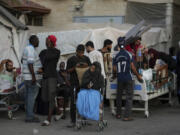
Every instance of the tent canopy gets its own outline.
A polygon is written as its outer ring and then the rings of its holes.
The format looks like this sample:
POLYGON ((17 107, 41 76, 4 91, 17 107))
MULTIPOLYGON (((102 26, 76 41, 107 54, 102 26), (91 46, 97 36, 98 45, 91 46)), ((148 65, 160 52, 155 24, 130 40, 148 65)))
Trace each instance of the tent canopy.
POLYGON ((172 3, 180 5, 180 1, 178 0, 127 0, 130 2, 135 2, 148 3, 154 4, 159 3, 172 3))
MULTIPOLYGON (((117 43, 117 39, 119 36, 123 36, 134 26, 132 25, 123 25, 123 30, 117 29, 116 28, 108 27, 98 29, 80 30, 75 30, 69 31, 57 32, 41 33, 37 34, 39 38, 40 42, 40 44, 38 49, 39 53, 41 50, 46 48, 45 44, 46 38, 47 36, 52 34, 56 36, 57 38, 57 48, 61 50, 61 54, 63 55, 75 53, 75 52, 77 45, 81 43, 84 44, 88 41, 90 40, 94 42, 95 48, 95 49, 99 49, 103 47, 103 43, 105 39, 109 39, 113 41, 113 48, 117 43)), ((168 40, 169 35, 168 34, 165 29, 161 28, 152 28, 146 32, 142 35, 142 43, 146 45, 147 47, 151 47, 156 46, 162 43, 166 43, 168 40)), ((164 48, 164 47, 165 46, 161 47, 164 48)))
POLYGON ((0 15, 1 15, 7 20, 13 24, 17 29, 22 29, 23 30, 27 29, 26 25, 25 25, 22 23, 15 17, 4 8, 1 6, 0 7, 0 15))
POLYGON ((4 59, 11 59, 13 62, 15 67, 20 67, 20 63, 23 50, 26 44, 28 35, 28 31, 26 29, 27 27, 18 20, 5 9, 4 8, 0 6, 0 61, 4 59))

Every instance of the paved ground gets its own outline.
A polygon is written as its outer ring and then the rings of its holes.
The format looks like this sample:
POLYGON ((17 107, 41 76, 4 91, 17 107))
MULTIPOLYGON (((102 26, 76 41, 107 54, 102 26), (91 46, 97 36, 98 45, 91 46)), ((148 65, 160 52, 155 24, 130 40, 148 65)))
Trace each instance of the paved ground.
MULTIPOLYGON (((24 113, 20 111, 16 113, 15 112, 16 118, 16 120, 8 120, 6 116, 6 113, 0 112, 0 135, 101 135, 99 134, 106 135, 180 135, 180 107, 170 107, 166 104, 160 104, 159 102, 150 106, 151 114, 150 118, 146 119, 143 114, 142 112, 135 112, 134 115, 134 121, 130 122, 123 122, 122 120, 118 120, 113 117, 112 116, 108 108, 105 109, 105 117, 108 121, 108 127, 104 131, 99 133, 96 131, 97 127, 97 123, 92 123, 93 125, 85 128, 78 132, 71 129, 65 128, 69 121, 69 117, 67 120, 61 120, 57 122, 52 122, 51 126, 47 127, 41 127, 40 124, 30 124, 24 123, 24 113), (33 134, 33 130, 38 131, 38 133, 33 134)), ((40 116, 41 120, 44 120, 45 116, 40 116)))

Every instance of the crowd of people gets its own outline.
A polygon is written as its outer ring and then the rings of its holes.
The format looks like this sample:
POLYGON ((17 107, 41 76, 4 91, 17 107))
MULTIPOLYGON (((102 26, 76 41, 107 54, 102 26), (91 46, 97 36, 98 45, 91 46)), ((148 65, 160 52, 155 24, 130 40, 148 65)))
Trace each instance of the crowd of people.
MULTIPOLYGON (((170 55, 153 49, 148 49, 141 44, 141 38, 139 38, 134 42, 128 45, 127 45, 124 37, 117 38, 117 46, 115 46, 112 61, 108 56, 111 52, 113 43, 110 39, 106 39, 102 49, 96 50, 93 41, 88 41, 85 45, 81 44, 76 47, 76 54, 68 59, 67 62, 61 62, 58 67, 61 51, 56 48, 56 44, 57 38, 53 35, 48 36, 46 39, 46 49, 42 50, 39 55, 36 50, 39 44, 39 40, 36 35, 32 35, 29 39, 29 44, 25 47, 22 58, 22 67, 21 71, 25 82, 25 105, 26 115, 25 122, 29 123, 34 122, 40 122, 39 118, 35 116, 34 111, 35 102, 40 89, 41 87, 41 97, 42 101, 48 103, 48 114, 47 119, 42 122, 42 126, 50 126, 52 119, 52 114, 56 113, 55 120, 64 119, 66 118, 66 113, 65 109, 68 104, 70 97, 70 114, 71 122, 67 127, 74 127, 76 122, 76 101, 77 93, 82 89, 106 90, 107 78, 110 76, 107 71, 112 67, 112 80, 117 78, 117 85, 118 83, 116 103, 117 107, 116 118, 118 119, 122 118, 122 96, 124 91, 126 96, 125 112, 122 120, 128 121, 132 120, 133 92, 134 81, 133 80, 133 75, 135 75, 140 82, 143 82, 140 69, 147 69, 149 64, 149 68, 159 68, 155 65, 168 65, 169 70, 177 73, 177 78, 178 85, 180 80, 180 72, 178 68, 180 61, 180 52, 178 52, 176 58, 174 47, 170 48, 170 55), (55 97, 60 95, 64 97, 63 105, 63 113, 58 107, 55 102, 55 97), (86 50, 87 55, 84 54, 86 50)), ((2 61, 0 65, 0 74, 6 74, 12 77, 13 81, 15 81, 17 75, 14 71, 13 62, 8 59, 2 61)), ((179 100, 180 102, 180 91, 178 91, 179 100)), ((180 90, 179 85, 178 88, 180 90)))

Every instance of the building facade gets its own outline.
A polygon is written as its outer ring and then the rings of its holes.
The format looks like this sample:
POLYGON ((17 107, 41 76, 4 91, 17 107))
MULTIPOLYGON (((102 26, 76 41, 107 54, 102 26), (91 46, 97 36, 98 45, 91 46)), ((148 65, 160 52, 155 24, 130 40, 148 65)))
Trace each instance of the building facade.
POLYGON ((64 30, 82 29, 97 28, 101 28, 99 27, 118 25, 122 23, 123 23, 126 9, 126 2, 123 0, 31 0, 42 5, 50 9, 51 9, 51 13, 44 16, 43 19, 43 27, 38 27, 36 26, 30 27, 32 33, 41 32, 59 31, 64 30))

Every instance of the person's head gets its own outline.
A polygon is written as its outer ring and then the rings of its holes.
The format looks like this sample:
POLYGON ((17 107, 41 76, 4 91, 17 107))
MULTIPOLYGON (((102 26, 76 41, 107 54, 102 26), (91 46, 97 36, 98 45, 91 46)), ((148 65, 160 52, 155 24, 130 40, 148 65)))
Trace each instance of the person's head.
POLYGON ((8 59, 5 64, 6 68, 6 69, 8 72, 12 72, 14 68, 13 66, 13 62, 12 61, 8 59))
POLYGON ((152 58, 153 60, 153 58, 157 58, 159 53, 159 52, 154 49, 150 48, 149 50, 148 48, 148 53, 151 59, 152 58))
POLYGON ((46 44, 47 48, 54 48, 56 45, 57 38, 53 35, 49 35, 46 39, 46 44))
POLYGON ((176 55, 176 51, 175 47, 170 47, 169 50, 169 55, 174 56, 176 55))
POLYGON ((135 41, 135 45, 139 45, 137 46, 141 45, 141 37, 140 37, 135 41))
POLYGON ((86 50, 88 53, 94 50, 94 45, 92 41, 88 41, 85 46, 86 46, 86 50))
POLYGON ((59 66, 59 68, 61 71, 65 70, 65 62, 61 62, 59 66))
POLYGON ((103 48, 105 48, 109 51, 107 52, 111 52, 112 47, 112 43, 113 43, 110 39, 106 39, 104 42, 104 44, 103 48))
POLYGON ((85 56, 84 55, 85 48, 84 45, 81 44, 77 46, 76 51, 76 55, 79 57, 85 56))
POLYGON ((101 74, 101 66, 99 62, 93 62, 90 68, 90 70, 91 72, 97 74, 95 75, 100 74, 101 74))
POLYGON ((119 37, 117 41, 118 45, 120 49, 124 49, 125 43, 125 37, 119 37))
POLYGON ((39 40, 37 36, 35 35, 31 35, 29 39, 29 43, 35 47, 38 47, 39 45, 39 40))

